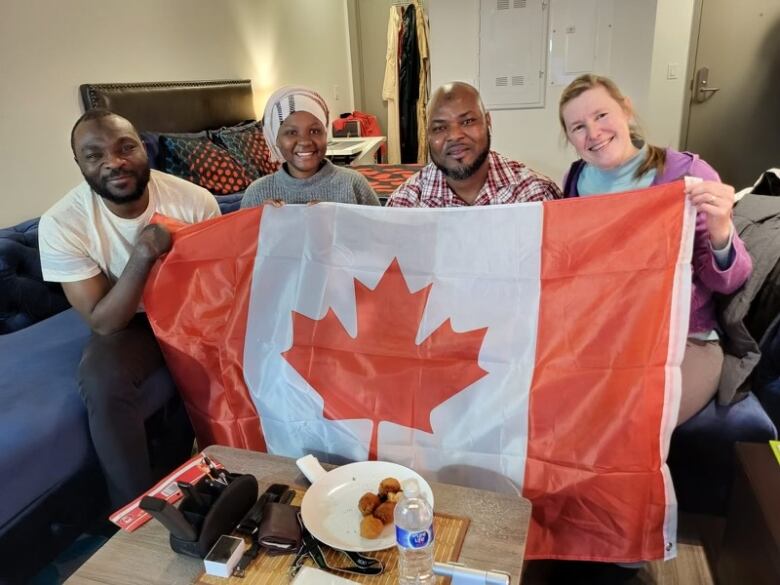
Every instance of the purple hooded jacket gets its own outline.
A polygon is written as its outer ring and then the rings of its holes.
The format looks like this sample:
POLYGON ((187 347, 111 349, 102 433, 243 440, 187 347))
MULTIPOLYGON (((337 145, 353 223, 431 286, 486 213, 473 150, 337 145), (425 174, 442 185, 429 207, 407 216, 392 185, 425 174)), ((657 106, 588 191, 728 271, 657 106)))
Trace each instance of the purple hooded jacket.
MULTIPOLYGON (((734 230, 732 240, 733 247, 730 266, 723 270, 718 267, 712 252, 706 226, 706 216, 702 213, 697 214, 692 262, 693 266, 692 294, 689 327, 689 334, 707 332, 717 327, 717 321, 713 293, 731 294, 742 286, 752 272, 752 261, 742 241, 734 230)), ((696 154, 666 149, 666 160, 663 173, 656 176, 652 184, 657 185, 673 182, 687 176, 698 177, 704 180, 720 181, 719 175, 709 164, 699 158, 696 154)), ((585 162, 579 160, 572 164, 563 181, 565 198, 578 196, 577 182, 585 162)))

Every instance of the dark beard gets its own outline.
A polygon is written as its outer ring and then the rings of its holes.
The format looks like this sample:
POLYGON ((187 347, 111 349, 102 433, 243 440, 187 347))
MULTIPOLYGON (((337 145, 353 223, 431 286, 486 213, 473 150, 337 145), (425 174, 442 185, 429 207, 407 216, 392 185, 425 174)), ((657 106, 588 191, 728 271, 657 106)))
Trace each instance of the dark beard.
POLYGON ((147 165, 144 170, 138 173, 131 173, 136 179, 136 189, 127 195, 118 196, 111 193, 107 184, 108 180, 117 176, 120 173, 115 173, 97 183, 84 175, 86 181, 94 192, 104 199, 118 205, 127 204, 137 201, 142 197, 147 187, 150 177, 150 169, 147 165))
POLYGON ((477 157, 471 165, 465 166, 459 166, 455 168, 446 168, 431 152, 431 159, 439 170, 448 178, 458 181, 462 181, 471 177, 485 162, 489 154, 491 143, 491 138, 488 134, 488 140, 485 148, 477 157))

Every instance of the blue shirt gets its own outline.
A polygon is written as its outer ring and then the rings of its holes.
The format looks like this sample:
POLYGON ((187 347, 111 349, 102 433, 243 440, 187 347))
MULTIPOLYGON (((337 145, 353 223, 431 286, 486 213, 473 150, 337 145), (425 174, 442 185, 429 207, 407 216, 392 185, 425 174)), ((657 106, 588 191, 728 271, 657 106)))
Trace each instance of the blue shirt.
POLYGON ((634 175, 648 154, 648 148, 646 143, 633 157, 618 167, 607 170, 600 169, 590 164, 585 164, 577 181, 577 189, 580 196, 621 192, 644 188, 651 186, 656 176, 656 169, 650 169, 637 179, 634 175))
MULTIPOLYGON (((590 164, 585 163, 577 182, 577 189, 580 196, 614 193, 644 188, 651 186, 656 176, 656 169, 650 169, 637 179, 634 175, 648 154, 648 148, 645 143, 640 150, 630 159, 614 169, 602 170, 590 164)), ((712 250, 718 267, 722 270, 727 269, 733 260, 732 231, 727 246, 721 250, 712 250)), ((706 341, 719 339, 716 331, 712 330, 698 333, 694 333, 689 336, 706 341)))

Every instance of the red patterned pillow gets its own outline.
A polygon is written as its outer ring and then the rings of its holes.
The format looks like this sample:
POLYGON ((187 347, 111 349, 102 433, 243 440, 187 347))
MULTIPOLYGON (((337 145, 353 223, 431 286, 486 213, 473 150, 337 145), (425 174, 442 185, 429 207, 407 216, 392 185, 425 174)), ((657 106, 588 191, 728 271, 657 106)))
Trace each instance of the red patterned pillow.
POLYGON ((232 157, 226 150, 219 147, 206 136, 186 137, 167 135, 160 135, 160 142, 162 153, 162 171, 184 178, 205 188, 216 195, 226 195, 246 189, 252 180, 241 164, 232 157))
POLYGON ((378 197, 387 196, 391 195, 401 184, 414 174, 421 170, 426 165, 418 164, 381 164, 377 165, 359 165, 351 168, 360 173, 367 179, 370 185, 378 197))
POLYGON ((248 124, 222 129, 212 134, 215 141, 226 149, 236 160, 240 161, 249 175, 253 179, 276 172, 279 168, 280 164, 272 159, 270 150, 263 135, 261 123, 253 122, 248 124))

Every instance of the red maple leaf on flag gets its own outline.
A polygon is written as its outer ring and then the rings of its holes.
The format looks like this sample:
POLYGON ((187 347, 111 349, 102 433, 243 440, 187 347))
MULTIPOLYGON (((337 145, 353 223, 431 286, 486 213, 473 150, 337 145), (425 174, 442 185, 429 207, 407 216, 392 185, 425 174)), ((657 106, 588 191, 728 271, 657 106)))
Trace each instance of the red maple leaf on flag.
POLYGON ((351 338, 331 307, 322 319, 316 321, 293 310, 293 345, 282 357, 324 398, 324 417, 331 420, 370 419, 373 423, 368 459, 376 459, 379 422, 386 421, 432 433, 430 414, 434 408, 488 374, 478 365, 478 356, 487 328, 477 329, 460 333, 453 331, 449 318, 418 345, 416 339, 432 284, 412 294, 406 282, 398 262, 395 258, 373 290, 354 279, 357 317, 357 337, 351 338))

